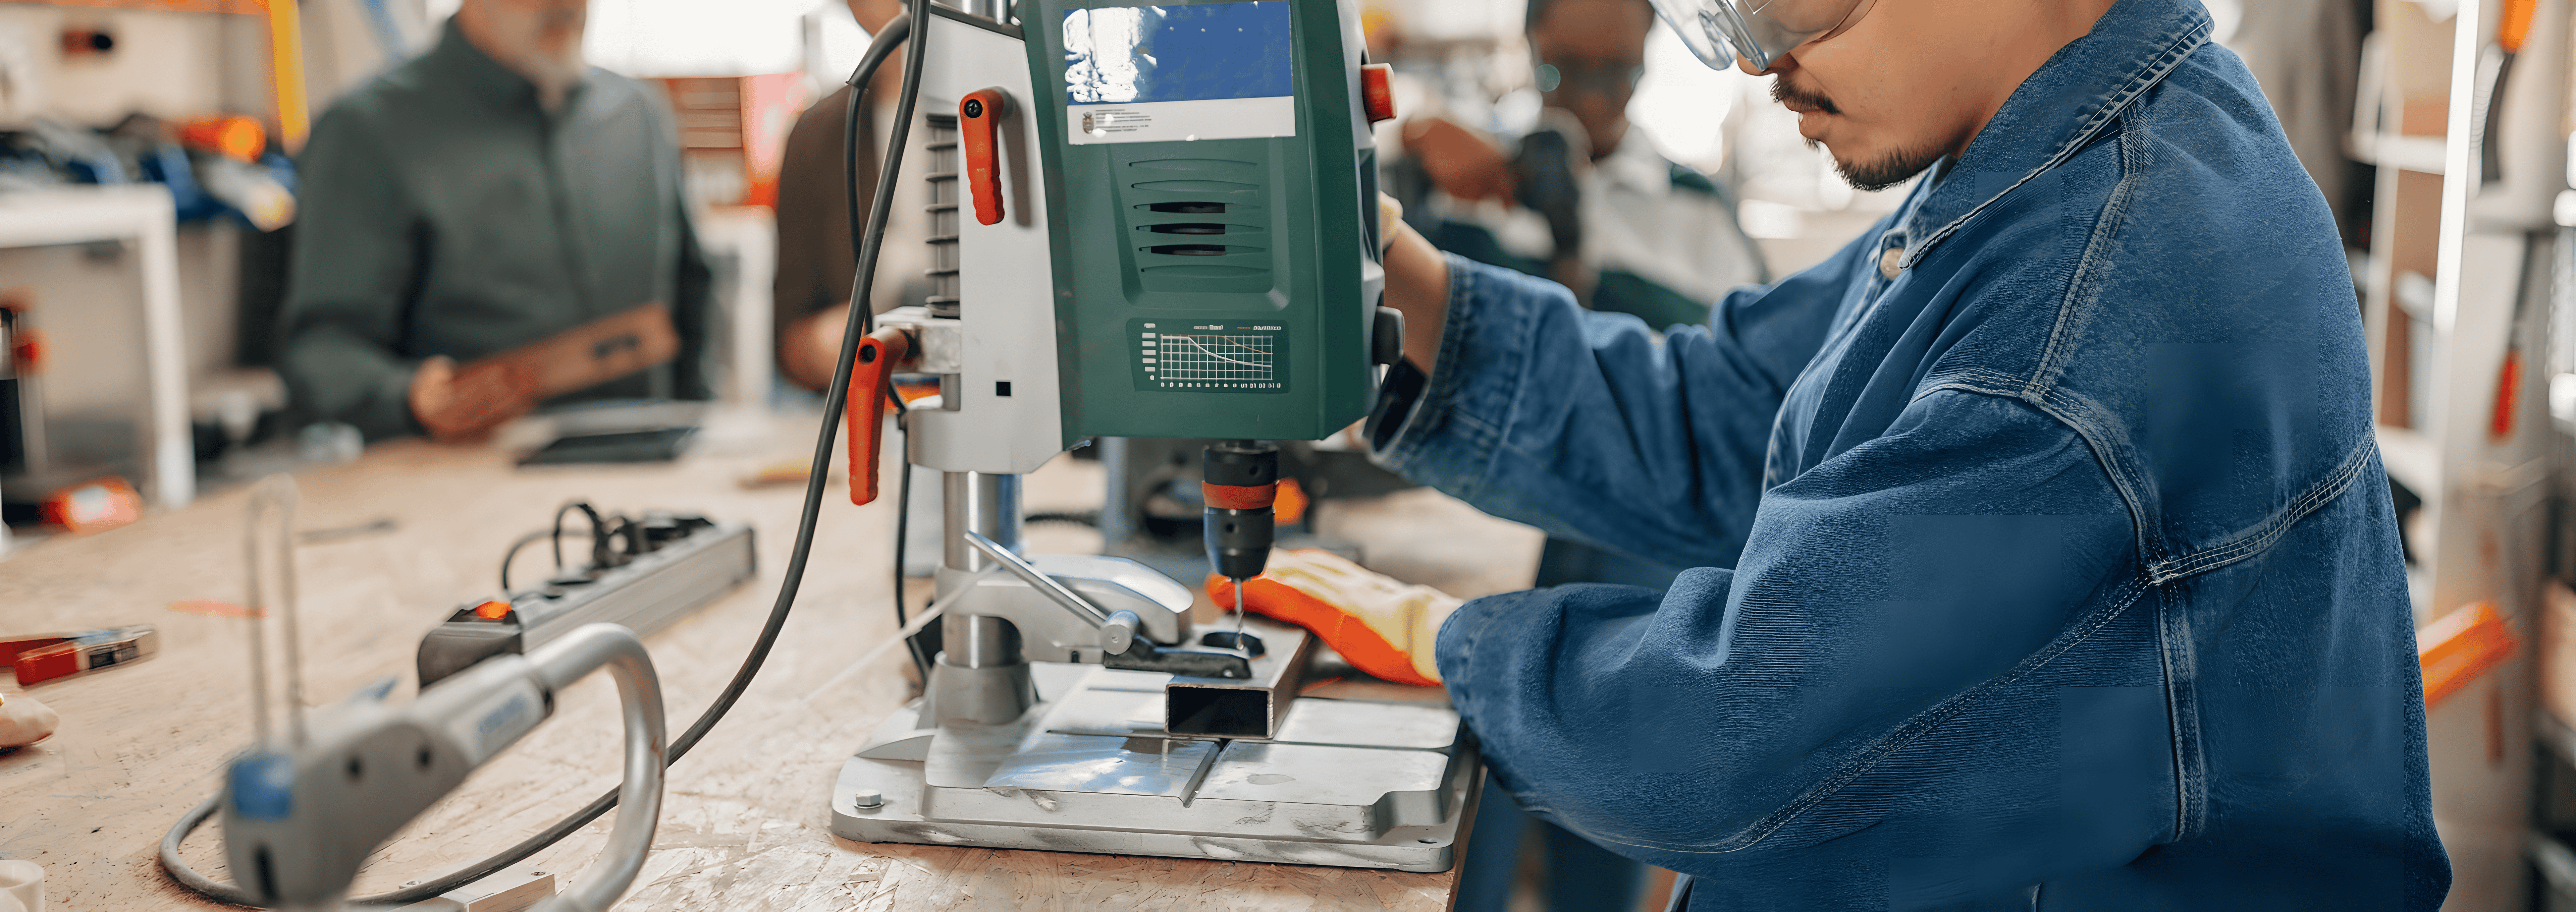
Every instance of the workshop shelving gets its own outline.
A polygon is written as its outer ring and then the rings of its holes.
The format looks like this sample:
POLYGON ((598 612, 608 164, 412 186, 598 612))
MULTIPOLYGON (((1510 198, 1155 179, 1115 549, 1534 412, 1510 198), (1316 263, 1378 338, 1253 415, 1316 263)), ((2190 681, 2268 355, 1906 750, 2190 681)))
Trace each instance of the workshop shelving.
POLYGON ((2495 607, 2524 648, 2504 664, 2427 709, 2435 818, 2455 872, 2449 910, 2516 910, 2531 907, 2533 894, 2576 896, 2548 874, 2576 875, 2576 860, 2535 815, 2535 761, 2553 775, 2576 754, 2576 736, 2536 704, 2538 613, 2554 503, 2563 502, 2561 465, 2576 443, 2550 419, 2548 377, 2576 369, 2549 344, 2555 264, 2565 256, 2548 207, 2565 188, 2570 0, 2461 0, 2448 18, 2441 2, 2378 0, 2349 154, 2378 166, 2368 253, 2359 263, 2383 458, 2391 477, 2423 499, 2422 513, 2406 530, 2417 565, 2411 568, 2418 626, 2483 601, 2495 607), (2478 122, 2502 24, 2509 9, 2532 9, 2527 39, 2486 116, 2498 121, 2495 174, 2487 173, 2478 122))

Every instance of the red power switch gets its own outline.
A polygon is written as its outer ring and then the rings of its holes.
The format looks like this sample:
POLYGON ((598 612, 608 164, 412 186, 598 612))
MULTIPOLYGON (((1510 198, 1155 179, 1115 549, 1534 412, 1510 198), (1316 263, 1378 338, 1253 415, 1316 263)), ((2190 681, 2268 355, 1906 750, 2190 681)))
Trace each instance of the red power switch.
POLYGON ((1397 112, 1390 85, 1391 65, 1381 64, 1364 64, 1360 70, 1361 84, 1360 96, 1370 124, 1396 118, 1397 112))
POLYGON ((969 93, 960 103, 960 118, 966 175, 977 221, 983 225, 995 225, 1005 216, 995 152, 997 123, 1009 114, 1007 98, 999 88, 988 88, 969 93))

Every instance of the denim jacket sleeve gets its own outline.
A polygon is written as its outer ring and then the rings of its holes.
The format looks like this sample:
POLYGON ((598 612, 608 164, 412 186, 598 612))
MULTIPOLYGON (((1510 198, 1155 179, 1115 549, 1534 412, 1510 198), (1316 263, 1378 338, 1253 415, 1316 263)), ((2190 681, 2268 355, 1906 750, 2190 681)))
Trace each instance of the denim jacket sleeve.
POLYGON ((1875 882, 1892 856, 1956 853, 1935 872, 1971 892, 2044 880, 2052 872, 2120 864, 2173 833, 2174 789, 2163 695, 2153 654, 2127 511, 2080 435, 2017 401, 1949 390, 1921 397, 1889 433, 1776 486, 1762 502, 1737 568, 1686 570, 1669 592, 1586 584, 1474 599, 1446 621, 1436 659, 1453 699, 1511 793, 1533 812, 1632 856, 1685 873, 1724 879, 1753 908, 1775 878, 1853 867, 1852 877, 1875 882), (1959 819, 1996 820, 1987 832, 1949 831, 1959 819))
POLYGON ((1436 373, 1380 458, 1488 511, 1697 569, 1685 572, 1669 592, 1584 584, 1484 598, 1465 604, 1440 631, 1436 657, 1455 703, 1514 797, 1533 812, 1631 856, 1714 879, 1760 908, 1762 884, 1841 871, 1903 891, 1887 860, 1935 847, 1970 861, 1927 863, 1924 877, 1972 890, 2032 882, 2052 871, 2123 862, 2173 832, 2174 783, 2158 667, 2134 640, 2150 636, 2128 510, 2081 435, 2023 402, 1953 389, 1915 397, 1884 434, 1784 480, 1762 477, 1775 413, 1844 306, 1840 289, 1868 290, 1872 267, 1858 244, 1813 271, 1726 299, 1707 328, 1677 328, 1658 341, 1632 318, 1582 312, 1557 286, 1453 262, 1451 315, 1436 373), (1963 817, 2012 821, 1991 833, 1948 832, 1965 808, 2019 808, 1963 817))
POLYGON ((1437 488, 1492 514, 1544 528, 1550 533, 1676 566, 1732 565, 1762 490, 1767 437, 1788 387, 1825 338, 1853 269, 1864 269, 1861 241, 1824 263, 1776 285, 1741 289, 1719 303, 1706 326, 1674 327, 1660 339, 1636 316, 1582 310, 1562 286, 1452 256, 1449 308, 1435 374, 1378 446, 1380 461, 1417 482, 1437 488))

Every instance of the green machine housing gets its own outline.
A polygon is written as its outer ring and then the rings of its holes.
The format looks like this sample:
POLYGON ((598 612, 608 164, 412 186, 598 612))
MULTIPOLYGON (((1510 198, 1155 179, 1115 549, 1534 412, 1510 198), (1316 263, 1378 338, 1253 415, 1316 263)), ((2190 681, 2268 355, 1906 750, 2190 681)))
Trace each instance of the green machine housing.
POLYGON ((1365 415, 1377 388, 1370 341, 1380 285, 1375 153, 1359 92, 1363 47, 1356 6, 1348 0, 1278 0, 1168 3, 1156 6, 1059 0, 1023 0, 1020 19, 1027 34, 1052 247, 1065 443, 1096 436, 1320 440, 1365 415), (1095 78, 1101 66, 1119 67, 1129 98, 1137 83, 1194 97, 1177 102, 1107 103, 1096 90, 1077 100, 1071 70, 1095 78), (1101 33, 1150 34, 1128 59, 1099 64, 1101 33), (1239 59, 1255 74, 1200 78, 1189 68, 1226 69, 1239 59), (1268 24, 1267 38, 1236 35, 1255 22, 1268 24), (1067 28, 1087 54, 1067 55, 1067 28), (1285 84, 1289 97, 1230 97, 1278 91, 1285 84), (1230 35, 1200 45, 1210 27, 1230 35))

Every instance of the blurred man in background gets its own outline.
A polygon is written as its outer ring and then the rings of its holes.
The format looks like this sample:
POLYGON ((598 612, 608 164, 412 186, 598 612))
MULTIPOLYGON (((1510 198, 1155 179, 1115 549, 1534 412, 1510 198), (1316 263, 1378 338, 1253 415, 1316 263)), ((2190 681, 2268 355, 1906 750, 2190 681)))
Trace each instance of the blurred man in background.
POLYGON ((679 154, 666 104, 641 83, 586 65, 580 54, 587 9, 583 0, 465 0, 433 49, 337 101, 317 122, 302 159, 302 211, 281 327, 285 340, 280 366, 295 404, 314 417, 354 424, 371 440, 417 432, 442 441, 473 440, 538 405, 543 395, 529 371, 492 363, 459 366, 640 305, 664 303, 681 344, 676 361, 561 397, 565 399, 707 398, 702 363, 711 282, 681 197, 679 154))
POLYGON ((1543 105, 1539 125, 1506 152, 1492 138, 1444 117, 1421 117, 1403 124, 1404 158, 1390 164, 1390 186, 1418 188, 1405 202, 1408 221, 1443 251, 1559 281, 1592 309, 1635 314, 1654 327, 1704 322, 1712 302, 1734 287, 1768 280, 1760 251, 1738 226, 1732 194, 1700 172, 1664 159, 1643 135, 1635 135, 1625 113, 1644 70, 1645 44, 1655 14, 1645 0, 1531 0, 1524 19, 1543 105))
MULTIPOLYGON (((844 139, 851 88, 844 84, 809 107, 790 130, 779 175, 777 270, 773 282, 773 324, 778 330, 776 357, 780 373, 796 386, 820 392, 829 382, 837 358, 856 271, 850 227, 848 183, 855 180, 862 205, 874 198, 881 165, 874 108, 892 95, 901 77, 901 50, 882 63, 859 114, 856 173, 845 176, 844 139)), ((849 0, 848 5, 857 23, 873 37, 903 10, 899 0, 849 0)), ((903 304, 895 295, 875 301, 879 311, 903 304)))
MULTIPOLYGON (((1644 0, 1531 0, 1524 16, 1542 107, 1538 126, 1506 151, 1489 136, 1444 117, 1420 117, 1402 125, 1404 157, 1391 163, 1388 186, 1416 190, 1406 202, 1406 219, 1438 248, 1470 259, 1555 280, 1593 310, 1634 314, 1655 329, 1706 321, 1712 304, 1735 287, 1768 280, 1760 250, 1738 225, 1733 195, 1704 174, 1664 158, 1626 116, 1640 78, 1655 10, 1644 0)), ((1464 912, 1500 912, 1512 889, 1522 837, 1535 832, 1545 855, 1548 909, 1631 908, 1644 888, 1644 866, 1522 812, 1508 801, 1491 801, 1477 821, 1458 900, 1464 912)), ((1537 586, 1603 581, 1665 589, 1684 568, 1552 535, 1543 549, 1537 586)))

